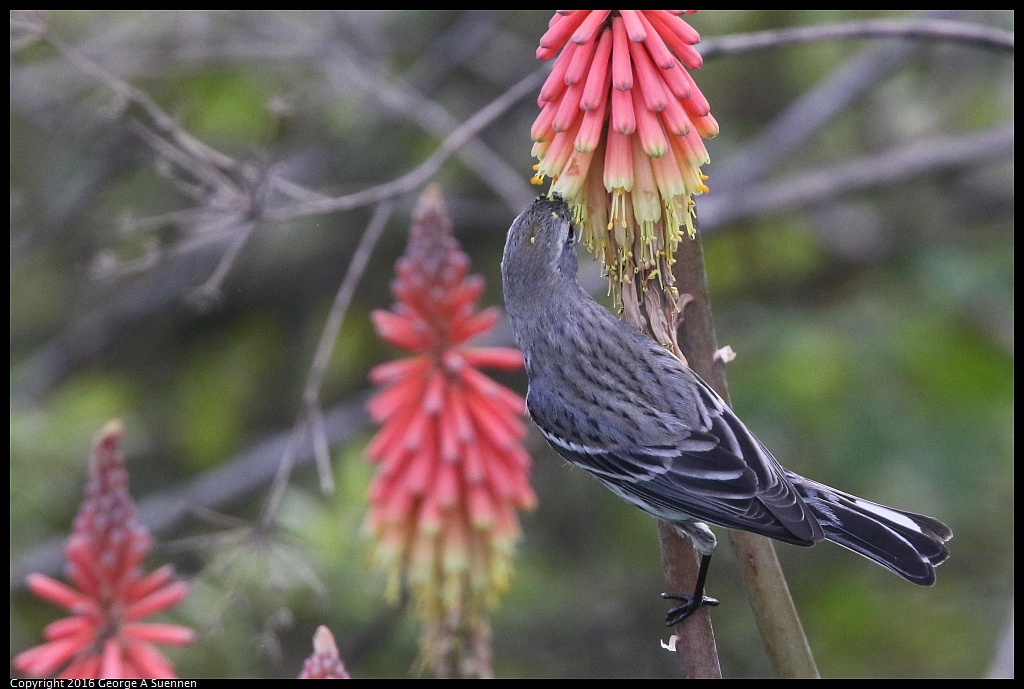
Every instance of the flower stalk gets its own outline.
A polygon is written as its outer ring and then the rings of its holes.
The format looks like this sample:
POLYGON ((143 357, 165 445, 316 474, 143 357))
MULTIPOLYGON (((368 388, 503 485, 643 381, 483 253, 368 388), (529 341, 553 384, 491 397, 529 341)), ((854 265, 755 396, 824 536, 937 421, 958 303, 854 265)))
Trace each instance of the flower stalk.
POLYGON ((699 68, 703 61, 694 47, 700 36, 679 16, 683 11, 653 10, 563 10, 554 15, 536 53, 544 61, 558 56, 537 100, 541 112, 531 129, 537 161, 534 184, 552 178, 551 191, 560 195, 569 203, 589 249, 602 259, 615 302, 627 309, 636 307, 636 298, 626 292, 645 292, 654 284, 667 295, 667 309, 674 314, 676 293, 671 266, 683 232, 694 237, 694 196, 708 191, 700 167, 710 161, 702 140, 719 132, 708 103, 686 70, 699 68))
POLYGON ((110 422, 100 433, 90 462, 87 489, 66 549, 71 587, 38 572, 28 576, 28 588, 39 597, 67 608, 72 615, 49 624, 44 631, 46 643, 18 654, 12 663, 17 671, 39 677, 55 675, 68 678, 176 678, 171 662, 155 648, 154 644, 185 645, 193 639, 192 629, 170 624, 141 622, 147 617, 178 604, 188 592, 185 583, 173 580, 173 569, 166 565, 146 575, 140 565, 152 546, 148 531, 136 518, 134 502, 128 492, 128 478, 123 455, 117 447, 123 431, 120 422, 110 422))
POLYGON ((519 533, 517 510, 533 508, 536 500, 528 481, 530 461, 520 442, 525 434, 524 399, 485 376, 479 368, 522 369, 522 354, 513 348, 466 346, 469 340, 490 330, 498 317, 495 309, 476 312, 476 303, 485 286, 481 277, 468 275, 468 258, 458 247, 437 186, 425 190, 415 210, 406 254, 397 262, 393 291, 397 301, 391 311, 375 310, 372 320, 381 338, 413 355, 378 366, 371 373, 371 382, 383 388, 369 404, 370 413, 382 427, 367 449, 367 456, 379 467, 370 489, 371 508, 363 527, 375 541, 374 561, 389 574, 388 596, 395 601, 403 584, 409 587, 423 628, 420 660, 441 676, 490 676, 490 634, 486 614, 509 584, 513 548, 519 533))

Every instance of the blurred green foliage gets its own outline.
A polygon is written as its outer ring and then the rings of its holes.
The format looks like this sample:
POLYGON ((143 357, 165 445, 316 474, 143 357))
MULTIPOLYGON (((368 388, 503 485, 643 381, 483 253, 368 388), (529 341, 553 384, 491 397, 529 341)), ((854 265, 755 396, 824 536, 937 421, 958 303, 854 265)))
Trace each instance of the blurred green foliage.
MULTIPOLYGON (((427 125, 440 107, 458 125, 537 67, 532 53, 550 15, 543 12, 202 12, 11 14, 11 655, 35 644, 58 611, 30 599, 16 576, 33 547, 68 534, 82 489, 91 438, 109 418, 122 417, 133 495, 145 501, 236 460, 238 452, 292 428, 322 324, 370 212, 367 208, 282 221, 259 218, 260 209, 287 206, 288 196, 259 191, 273 173, 323 194, 339 195, 397 178, 431 155, 450 126, 427 125), (255 180, 223 166, 210 171, 154 142, 174 138, 118 87, 123 82, 141 89, 189 134, 258 171, 255 180), (257 220, 222 282, 200 291, 237 240, 244 214, 257 220), (110 74, 99 79, 84 60, 110 74)), ((984 676, 1012 611, 1014 542, 1013 167, 1012 149, 999 161, 908 173, 896 183, 861 187, 709 227, 704 239, 719 339, 739 353, 729 370, 732 398, 741 417, 788 468, 879 502, 936 516, 957 534, 934 589, 918 589, 836 546, 778 549, 823 676, 984 676)), ((171 617, 198 630, 198 642, 171 654, 182 676, 296 676, 318 624, 330 625, 353 677, 408 675, 419 632, 402 608, 385 604, 383 575, 366 567, 367 546, 359 530, 372 469, 362 456, 366 433, 334 447, 335 494, 322 495, 311 467, 296 472, 274 531, 252 531, 266 492, 239 495, 159 536, 153 565, 170 559, 191 582, 191 596, 171 617)), ((530 438, 539 508, 527 516, 513 585, 494 615, 494 662, 497 676, 676 677, 675 657, 660 648, 663 586, 654 524, 530 438)), ((965 136, 1013 121, 1013 54, 944 43, 917 43, 858 98, 755 181, 769 183, 863 159, 939 136, 965 136)), ((722 128, 710 147, 710 196, 740 201, 753 185, 729 188, 729 165, 774 119, 852 60, 887 43, 846 39, 710 59, 696 77, 722 128)), ((530 95, 480 133, 478 140, 519 177, 493 168, 484 174, 453 157, 434 178, 443 183, 460 241, 488 282, 488 303, 500 303, 498 263, 507 225, 531 196, 529 127, 537 108, 530 95)), ((336 346, 322 395, 325 408, 353 402, 371 366, 393 355, 374 338, 367 314, 390 305, 391 266, 404 245, 413 194, 403 196, 362 280, 336 346)), ((765 676, 770 672, 725 546, 712 568, 709 590, 724 602, 712 615, 726 676, 765 676)), ((706 41, 730 33, 876 17, 909 18, 903 12, 707 11, 690 18, 706 41)), ((1013 13, 958 12, 957 19, 1013 30, 1013 13)), ((498 377, 523 392, 523 377, 498 377)))

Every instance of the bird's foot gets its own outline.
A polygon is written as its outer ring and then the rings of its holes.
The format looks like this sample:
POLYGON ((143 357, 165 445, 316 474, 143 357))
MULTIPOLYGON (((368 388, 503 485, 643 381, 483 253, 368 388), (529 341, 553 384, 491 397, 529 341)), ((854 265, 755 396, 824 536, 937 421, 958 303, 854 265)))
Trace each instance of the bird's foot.
POLYGON ((666 616, 666 626, 672 627, 681 622, 690 616, 700 608, 705 606, 712 607, 717 606, 721 603, 716 599, 703 594, 699 600, 694 596, 677 595, 665 593, 660 594, 664 599, 682 601, 682 604, 674 607, 669 610, 666 616))

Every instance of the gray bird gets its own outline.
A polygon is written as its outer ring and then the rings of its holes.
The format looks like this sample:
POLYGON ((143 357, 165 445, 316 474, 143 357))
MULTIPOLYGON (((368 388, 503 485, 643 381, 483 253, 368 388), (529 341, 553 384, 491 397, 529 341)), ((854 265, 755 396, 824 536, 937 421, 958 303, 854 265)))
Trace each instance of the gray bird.
POLYGON ((936 566, 947 559, 951 529, 933 518, 886 507, 814 482, 785 469, 731 411, 722 398, 675 356, 595 302, 578 284, 575 231, 567 205, 557 197, 541 198, 515 219, 509 231, 501 265, 506 306, 516 342, 523 352, 528 380, 527 409, 548 443, 565 459, 591 473, 620 498, 671 524, 690 538, 703 557, 694 596, 667 596, 684 602, 668 612, 667 623, 674 626, 703 605, 717 605, 717 601, 704 595, 704 580, 717 539, 705 523, 745 530, 799 546, 810 546, 824 538, 853 550, 917 585, 933 585, 936 566))

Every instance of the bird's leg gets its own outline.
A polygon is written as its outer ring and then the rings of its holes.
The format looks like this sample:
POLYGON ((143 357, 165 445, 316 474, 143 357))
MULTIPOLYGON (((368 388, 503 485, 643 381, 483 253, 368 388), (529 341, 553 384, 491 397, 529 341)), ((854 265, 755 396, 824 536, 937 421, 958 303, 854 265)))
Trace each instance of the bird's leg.
POLYGON ((682 604, 672 608, 668 612, 666 618, 666 626, 671 627, 683 621, 703 606, 719 606, 719 600, 704 595, 704 588, 711 558, 710 554, 702 555, 694 594, 690 596, 661 593, 662 597, 668 600, 675 600, 682 601, 682 604))

